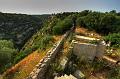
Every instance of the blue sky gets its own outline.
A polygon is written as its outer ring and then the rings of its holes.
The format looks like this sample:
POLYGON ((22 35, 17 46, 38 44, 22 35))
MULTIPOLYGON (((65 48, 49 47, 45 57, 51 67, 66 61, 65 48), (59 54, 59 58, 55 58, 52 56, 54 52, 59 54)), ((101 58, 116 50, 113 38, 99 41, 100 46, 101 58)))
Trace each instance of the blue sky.
POLYGON ((66 12, 70 12, 86 10, 101 11, 103 12, 113 10, 113 9, 119 11, 120 13, 120 0, 0 0, 0 11, 2 12, 15 13, 19 13, 34 14, 40 14, 55 13, 66 12))

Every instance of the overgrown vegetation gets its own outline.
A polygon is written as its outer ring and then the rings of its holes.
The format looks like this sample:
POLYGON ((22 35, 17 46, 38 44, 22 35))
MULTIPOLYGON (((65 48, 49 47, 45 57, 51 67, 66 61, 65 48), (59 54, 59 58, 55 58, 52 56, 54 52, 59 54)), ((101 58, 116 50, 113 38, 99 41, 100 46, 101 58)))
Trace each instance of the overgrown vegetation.
POLYGON ((36 33, 36 31, 42 27, 43 22, 47 21, 45 20, 48 19, 49 15, 40 15, 36 16, 34 15, 18 14, 4 13, 0 13, 0 39, 12 40, 15 45, 16 48, 21 49, 22 47, 31 36, 35 33, 36 33))
POLYGON ((40 39, 42 40, 37 41, 34 46, 36 46, 38 48, 42 49, 42 50, 46 48, 49 43, 50 45, 50 41, 52 44, 53 38, 51 35, 46 35, 42 38, 40 39))
POLYGON ((71 18, 67 18, 62 21, 59 21, 56 25, 55 27, 54 25, 53 32, 55 34, 63 34, 72 27, 73 23, 72 19, 71 18))
POLYGON ((111 69, 108 75, 108 78, 111 79, 120 79, 120 67, 118 66, 119 67, 115 67, 111 69))
POLYGON ((120 33, 112 33, 114 34, 110 34, 106 36, 104 37, 106 38, 104 38, 106 42, 110 42, 109 41, 111 42, 111 47, 120 48, 120 33))
POLYGON ((3 70, 4 72, 5 67, 9 67, 13 61, 14 58, 16 53, 17 53, 17 51, 14 47, 14 44, 10 41, 4 40, 0 40, 0 74, 3 70))
POLYGON ((94 30, 99 33, 105 35, 109 34, 110 33, 116 33, 120 32, 120 26, 119 28, 120 24, 120 15, 119 17, 115 11, 115 13, 109 12, 104 13, 98 12, 93 12, 88 10, 84 10, 86 11, 79 13, 78 15, 81 17, 78 17, 76 23, 77 21, 77 25, 87 28, 90 30, 94 30), (81 15, 81 13, 85 14, 83 15, 81 15))

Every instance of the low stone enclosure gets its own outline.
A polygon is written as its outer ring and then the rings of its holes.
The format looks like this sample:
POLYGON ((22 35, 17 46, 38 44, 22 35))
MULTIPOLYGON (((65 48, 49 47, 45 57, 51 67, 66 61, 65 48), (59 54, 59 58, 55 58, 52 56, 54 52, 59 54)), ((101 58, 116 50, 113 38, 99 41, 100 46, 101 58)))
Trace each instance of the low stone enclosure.
POLYGON ((105 52, 105 45, 99 44, 95 44, 85 43, 81 43, 73 42, 74 46, 73 47, 73 53, 77 56, 81 58, 86 58, 84 59, 90 61, 94 60, 95 57, 102 58, 102 57, 105 52))
POLYGON ((74 28, 73 26, 71 29, 72 30, 70 30, 64 34, 60 41, 56 44, 55 44, 53 48, 50 49, 50 51, 48 51, 46 56, 41 60, 40 61, 36 66, 36 67, 30 74, 27 78, 28 79, 45 79, 45 74, 47 71, 47 69, 50 64, 50 62, 51 64, 53 60, 54 62, 55 56, 56 56, 59 51, 60 53, 61 48, 63 45, 64 40, 65 40, 70 33, 73 32, 74 28))

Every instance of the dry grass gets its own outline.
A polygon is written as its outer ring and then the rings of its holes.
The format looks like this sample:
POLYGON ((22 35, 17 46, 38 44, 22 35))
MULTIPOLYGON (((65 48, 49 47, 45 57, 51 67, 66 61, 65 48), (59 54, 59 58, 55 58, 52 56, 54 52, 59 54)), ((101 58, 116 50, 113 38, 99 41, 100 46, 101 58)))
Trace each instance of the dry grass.
POLYGON ((68 52, 70 44, 68 41, 64 43, 64 46, 63 55, 66 56, 68 55, 68 52))
MULTIPOLYGON (((5 77, 9 79, 25 79, 32 71, 42 58, 44 58, 44 57, 51 47, 47 47, 47 49, 43 51, 39 50, 37 50, 32 53, 26 57, 14 66, 6 71, 3 75, 5 77)), ((62 36, 53 36, 55 44, 58 40, 60 40, 62 36)))
POLYGON ((49 50, 47 50, 42 52, 36 51, 29 55, 17 64, 10 69, 9 68, 6 72, 6 75, 10 75, 12 78, 13 79, 23 79, 27 77, 34 68, 37 63, 38 65, 38 62, 47 54, 45 52, 49 50))
POLYGON ((86 36, 88 36, 94 38, 101 38, 101 36, 95 32, 93 31, 89 31, 89 30, 78 26, 77 28, 76 26, 75 32, 76 34, 80 34, 86 36))
POLYGON ((63 37, 60 35, 56 35, 58 36, 53 36, 55 42, 61 39, 63 37))
POLYGON ((68 52, 70 44, 71 43, 66 40, 64 43, 63 48, 62 54, 60 56, 59 62, 60 61, 65 57, 67 57, 67 56, 69 52, 68 52))

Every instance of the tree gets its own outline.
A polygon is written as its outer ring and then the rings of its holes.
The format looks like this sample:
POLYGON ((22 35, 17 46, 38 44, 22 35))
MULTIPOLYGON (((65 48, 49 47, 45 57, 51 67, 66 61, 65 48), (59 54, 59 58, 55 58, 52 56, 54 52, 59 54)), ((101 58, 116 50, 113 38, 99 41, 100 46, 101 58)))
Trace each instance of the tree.
POLYGON ((72 27, 73 23, 72 19, 67 17, 67 18, 63 20, 58 22, 56 25, 56 26, 53 27, 53 33, 56 34, 63 34, 72 27))
POLYGON ((3 65, 4 65, 11 62, 11 61, 13 57, 12 57, 16 51, 12 42, 7 40, 0 40, 0 66, 3 65))
POLYGON ((108 13, 116 14, 116 10, 113 10, 108 13))

